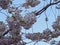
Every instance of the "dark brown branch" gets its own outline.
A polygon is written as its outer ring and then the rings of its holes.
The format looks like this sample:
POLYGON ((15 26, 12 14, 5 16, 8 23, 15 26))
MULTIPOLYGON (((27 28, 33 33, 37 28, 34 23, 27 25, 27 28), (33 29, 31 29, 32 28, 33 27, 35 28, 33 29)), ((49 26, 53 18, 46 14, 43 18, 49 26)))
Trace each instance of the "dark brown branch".
POLYGON ((3 33, 4 34, 0 36, 0 38, 1 38, 6 35, 10 30, 11 32, 11 29, 6 31, 3 33))
POLYGON ((8 31, 4 32, 2 36, 4 36, 11 30, 6 30, 8 31))
POLYGON ((37 16, 43 13, 49 6, 54 5, 60 3, 60 1, 57 2, 48 4, 40 10, 37 12, 36 11, 36 16, 37 16))

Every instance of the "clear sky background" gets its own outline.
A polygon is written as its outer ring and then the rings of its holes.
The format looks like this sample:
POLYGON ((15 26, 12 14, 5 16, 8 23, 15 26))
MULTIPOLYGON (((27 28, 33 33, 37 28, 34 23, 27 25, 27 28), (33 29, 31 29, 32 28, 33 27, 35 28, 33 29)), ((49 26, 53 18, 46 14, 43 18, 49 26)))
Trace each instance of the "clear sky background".
MULTIPOLYGON (((47 27, 45 19, 46 18, 45 14, 46 13, 46 14, 48 18, 48 28, 52 30, 53 32, 52 26, 51 26, 55 20, 55 16, 58 17, 56 16, 60 15, 57 9, 55 9, 55 6, 52 6, 52 8, 50 7, 45 11, 45 13, 42 13, 41 15, 37 16, 37 21, 30 29, 26 31, 26 33, 31 33, 43 32, 43 29, 44 31, 47 27), (33 32, 32 31, 33 29, 33 32)), ((33 8, 26 9, 29 11, 29 12, 37 10, 38 12, 41 8, 42 10, 42 7, 46 5, 48 2, 49 4, 49 0, 46 0, 48 1, 44 3, 44 1, 40 0, 42 2, 40 4, 33 8)), ((2 10, 0 11, 0 21, 4 21, 5 23, 6 18, 7 17, 3 14, 4 13, 9 15, 10 15, 6 10, 2 10), (1 12, 3 12, 2 14, 1 12)), ((15 6, 19 6, 19 4, 21 4, 25 2, 25 0, 14 0, 12 6, 14 5, 15 6)), ((37 45, 50 45, 50 44, 43 42, 41 42, 41 41, 36 44, 37 45)), ((24 8, 20 8, 24 10, 23 11, 22 15, 23 17, 25 13, 25 9, 24 8)), ((23 33, 24 31, 25 33, 25 29, 22 29, 23 33)), ((29 44, 26 45, 33 45, 33 43, 29 44)), ((60 37, 56 39, 57 40, 59 40, 60 37)), ((1 8, 0 7, 0 9, 1 9, 1 8)), ((27 41, 27 40, 26 39, 26 41, 27 41)))

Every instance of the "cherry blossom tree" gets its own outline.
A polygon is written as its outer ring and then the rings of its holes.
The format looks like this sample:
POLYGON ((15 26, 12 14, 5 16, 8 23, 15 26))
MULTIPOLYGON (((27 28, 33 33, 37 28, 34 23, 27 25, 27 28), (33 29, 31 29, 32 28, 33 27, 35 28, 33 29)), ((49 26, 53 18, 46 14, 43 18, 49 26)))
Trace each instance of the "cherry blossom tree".
MULTIPOLYGON (((54 8, 58 10, 60 10, 60 3, 59 5, 60 1, 60 0, 49 0, 47 4, 43 7, 41 9, 26 13, 25 16, 22 16, 21 12, 22 13, 24 9, 26 9, 25 10, 24 14, 28 9, 33 8, 40 4, 42 3, 40 2, 44 2, 42 1, 47 2, 47 0, 25 0, 25 2, 21 4, 18 5, 20 6, 11 6, 13 5, 13 1, 15 0, 0 0, 0 6, 1 10, 0 11, 3 10, 7 12, 8 14, 9 12, 9 15, 5 14, 6 13, 0 12, 0 13, 4 14, 6 17, 6 21, 5 19, 6 23, 2 21, 0 21, 0 45, 24 45, 28 44, 32 42, 36 42, 32 45, 34 45, 40 41, 46 42, 51 44, 51 45, 55 44, 56 45, 60 45, 60 41, 52 40, 54 38, 58 38, 56 37, 60 36, 60 15, 58 16, 57 17, 55 21, 52 25, 52 28, 55 30, 51 31, 52 30, 48 28, 48 24, 47 26, 47 30, 46 28, 41 34, 40 32, 34 33, 26 33, 22 32, 22 27, 26 30, 30 29, 37 21, 37 16, 38 16, 45 12, 50 6, 54 6, 55 4, 55 7, 54 8), (25 42, 23 38, 25 38, 31 40, 31 42, 25 42), (23 9, 20 8, 25 8, 23 9)), ((47 15, 45 19, 46 23, 47 25, 48 19, 47 15)))

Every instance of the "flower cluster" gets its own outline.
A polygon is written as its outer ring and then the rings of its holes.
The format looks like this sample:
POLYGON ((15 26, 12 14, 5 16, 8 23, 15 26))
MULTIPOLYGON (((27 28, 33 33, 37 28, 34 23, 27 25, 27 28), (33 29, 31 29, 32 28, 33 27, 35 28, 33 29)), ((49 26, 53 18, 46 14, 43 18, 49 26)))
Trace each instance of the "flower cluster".
POLYGON ((42 33, 36 33, 30 34, 26 34, 26 38, 31 39, 33 41, 45 39, 47 41, 51 40, 50 34, 51 36, 51 31, 49 30, 47 30, 42 33))
POLYGON ((35 13, 30 13, 24 16, 24 20, 25 24, 22 26, 26 29, 29 29, 32 25, 33 24, 36 22, 36 17, 35 13))
POLYGON ((0 5, 3 9, 7 9, 9 4, 10 0, 2 0, 0 1, 0 5))
POLYGON ((60 30, 60 16, 58 16, 57 19, 56 23, 55 21, 54 24, 51 26, 56 30, 60 30))
POLYGON ((9 29, 11 29, 11 31, 9 31, 9 32, 12 37, 12 38, 16 38, 16 35, 17 37, 20 33, 21 28, 21 24, 20 21, 22 20, 22 16, 18 13, 20 13, 18 9, 14 8, 9 8, 8 12, 12 14, 11 18, 10 15, 9 17, 8 15, 6 20, 8 24, 9 29))
POLYGON ((49 29, 47 29, 42 32, 44 33, 36 33, 30 34, 26 34, 26 38, 31 39, 33 41, 39 40, 43 40, 44 38, 44 41, 49 41, 53 38, 55 38, 59 36, 60 36, 60 31, 52 31, 49 29))
POLYGON ((23 4, 23 7, 28 8, 29 6, 34 7, 40 3, 40 1, 38 0, 26 0, 26 3, 23 4))
MULTIPOLYGON (((14 9, 9 9, 9 11, 8 12, 13 13, 13 15, 11 17, 9 16, 7 17, 7 21, 9 25, 11 25, 10 27, 12 28, 12 25, 14 25, 14 26, 16 25, 19 24, 20 26, 23 26, 25 29, 29 29, 32 26, 32 24, 34 24, 36 22, 36 14, 33 11, 32 13, 29 13, 23 17, 21 16, 21 14, 19 14, 20 13, 20 10, 17 9, 15 10, 15 8, 14 9), (11 25, 11 24, 13 24, 11 25), (17 24, 16 24, 17 23, 17 24)), ((16 28, 15 26, 14 28, 16 28)), ((18 27, 18 26, 17 26, 18 27)))
POLYGON ((18 14, 22 12, 22 10, 17 9, 19 8, 13 7, 8 7, 8 11, 9 13, 14 14, 15 13, 16 14, 17 13, 18 14))
POLYGON ((14 19, 13 17, 9 17, 8 19, 7 17, 7 20, 9 28, 10 29, 12 30, 9 32, 11 36, 12 34, 12 37, 15 37, 19 35, 21 28, 19 22, 15 20, 14 19))
POLYGON ((59 30, 57 31, 53 31, 51 36, 52 38, 56 38, 56 37, 60 36, 60 31, 59 30))
POLYGON ((21 40, 21 36, 17 36, 16 38, 6 37, 1 38, 0 41, 0 45, 7 45, 16 44, 21 40))
POLYGON ((39 33, 35 33, 31 34, 26 34, 26 38, 30 39, 34 41, 42 39, 42 36, 41 35, 43 34, 39 33))
POLYGON ((31 28, 32 24, 34 24, 36 21, 36 17, 35 13, 30 13, 26 15, 23 17, 18 13, 20 13, 18 9, 15 8, 12 10, 9 9, 8 13, 9 12, 14 15, 10 16, 7 16, 7 19, 6 20, 8 24, 9 29, 11 29, 9 32, 10 36, 15 40, 15 42, 18 42, 20 39, 18 40, 19 39, 15 39, 20 35, 21 30, 21 26, 25 28, 26 29, 27 29, 31 28), (15 11, 15 9, 16 9, 16 10, 15 11), (16 41, 16 40, 17 40, 18 41, 16 41))

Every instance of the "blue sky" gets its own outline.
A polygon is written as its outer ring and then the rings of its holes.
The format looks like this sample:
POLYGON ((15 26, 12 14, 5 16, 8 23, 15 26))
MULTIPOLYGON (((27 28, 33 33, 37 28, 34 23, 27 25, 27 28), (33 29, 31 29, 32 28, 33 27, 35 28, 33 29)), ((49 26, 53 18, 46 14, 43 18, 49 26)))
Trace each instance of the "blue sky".
MULTIPOLYGON (((37 16, 37 21, 30 29, 25 32, 28 33, 33 33, 34 31, 34 33, 37 32, 43 32, 43 29, 44 31, 47 27, 45 19, 45 13, 40 14, 42 15, 37 16), (33 32, 32 31, 33 28, 33 32)), ((51 25, 52 25, 55 20, 55 16, 54 18, 55 14, 57 17, 59 15, 58 10, 54 8, 56 6, 52 6, 52 10, 50 6, 46 11, 45 11, 49 20, 48 21, 48 28, 53 30, 51 25), (53 13, 52 11, 53 9, 53 13)), ((27 9, 29 12, 37 10, 37 11, 43 7, 43 5, 44 7, 46 3, 47 5, 46 1, 44 5, 44 1, 42 1, 41 0, 41 4, 40 4, 37 6, 33 8, 27 9)), ((18 4, 21 4, 26 1, 22 0, 14 0, 13 3, 13 5, 18 6, 20 5, 18 4)), ((0 21, 4 21, 5 23, 6 16, 4 14, 0 13, 0 21)), ((41 41, 36 44, 37 45, 50 45, 50 44, 43 42, 41 42, 41 41)), ((0 11, 6 14, 11 15, 7 13, 8 12, 4 10, 0 11)), ((22 14, 22 17, 25 13, 24 11, 22 14)), ((33 43, 29 44, 26 45, 33 45, 33 43)), ((22 29, 22 31, 25 31, 25 29, 22 29)), ((48 3, 50 2, 48 1, 47 1, 48 3)), ((60 38, 56 39, 59 40, 59 39, 60 38)), ((1 9, 1 8, 0 7, 0 9, 1 9)))

